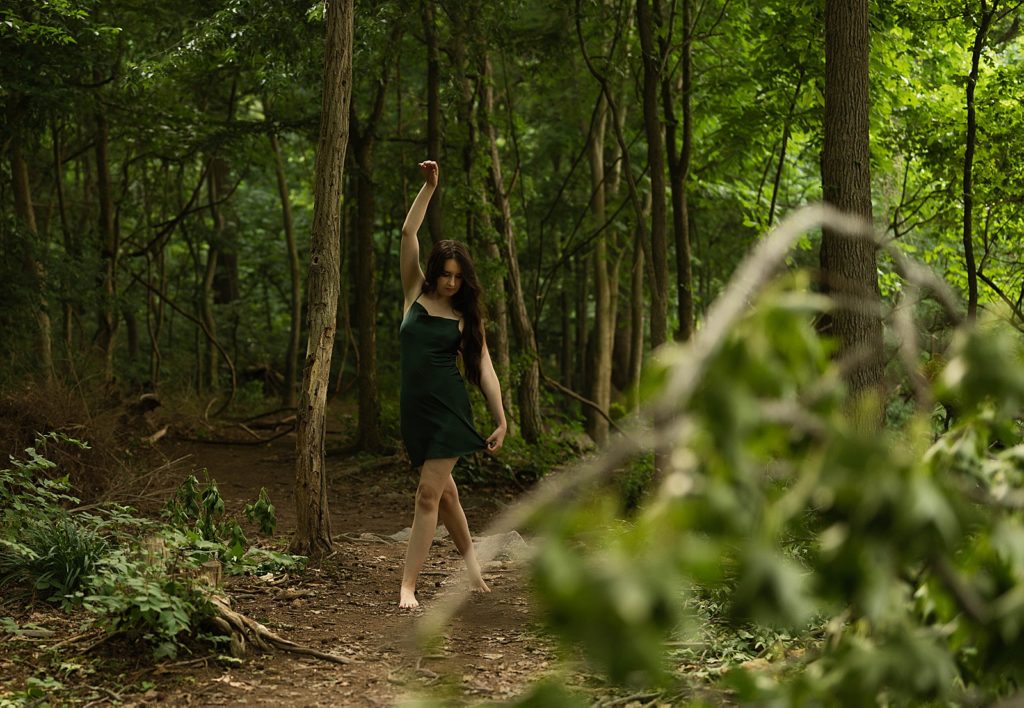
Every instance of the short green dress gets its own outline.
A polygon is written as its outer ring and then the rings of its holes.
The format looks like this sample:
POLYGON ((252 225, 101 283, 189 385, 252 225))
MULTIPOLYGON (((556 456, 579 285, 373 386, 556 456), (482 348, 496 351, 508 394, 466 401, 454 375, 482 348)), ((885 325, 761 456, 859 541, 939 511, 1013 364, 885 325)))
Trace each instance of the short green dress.
POLYGON ((412 464, 418 468, 428 459, 459 457, 477 452, 486 448, 486 440, 474 427, 470 403, 463 379, 456 365, 456 359, 461 339, 458 320, 430 315, 417 299, 408 310, 400 326, 401 377, 400 410, 401 433, 412 464))

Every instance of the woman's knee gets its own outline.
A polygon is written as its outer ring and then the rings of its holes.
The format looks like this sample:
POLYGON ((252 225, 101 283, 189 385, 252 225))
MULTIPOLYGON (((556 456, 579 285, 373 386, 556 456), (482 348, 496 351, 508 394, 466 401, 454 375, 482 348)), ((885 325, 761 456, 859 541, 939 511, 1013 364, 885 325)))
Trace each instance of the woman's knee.
POLYGON ((433 511, 437 510, 441 502, 444 489, 435 485, 421 482, 417 490, 416 497, 416 505, 418 510, 429 511, 433 511))
POLYGON ((457 507, 459 503, 459 499, 458 494, 453 485, 447 485, 441 493, 439 501, 440 507, 446 509, 453 509, 457 507))

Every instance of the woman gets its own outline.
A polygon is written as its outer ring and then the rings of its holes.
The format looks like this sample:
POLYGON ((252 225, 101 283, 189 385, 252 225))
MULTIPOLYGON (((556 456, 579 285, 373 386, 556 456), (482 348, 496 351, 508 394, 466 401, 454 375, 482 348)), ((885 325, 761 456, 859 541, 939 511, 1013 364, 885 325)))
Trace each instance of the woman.
POLYGON ((482 315, 482 294, 468 250, 457 241, 437 241, 428 260, 426 275, 421 271, 417 233, 438 182, 439 167, 431 160, 419 164, 426 181, 414 201, 403 225, 400 252, 400 266, 404 300, 404 316, 400 330, 401 356, 401 432, 413 465, 421 470, 413 521, 402 579, 399 604, 402 609, 419 607, 414 590, 440 518, 465 561, 474 589, 491 592, 480 572, 467 522, 451 472, 459 457, 485 449, 492 454, 501 448, 507 430, 499 384, 486 345, 482 315), (489 437, 483 438, 474 428, 468 395, 456 364, 457 355, 461 353, 467 378, 481 388, 497 427, 489 437))

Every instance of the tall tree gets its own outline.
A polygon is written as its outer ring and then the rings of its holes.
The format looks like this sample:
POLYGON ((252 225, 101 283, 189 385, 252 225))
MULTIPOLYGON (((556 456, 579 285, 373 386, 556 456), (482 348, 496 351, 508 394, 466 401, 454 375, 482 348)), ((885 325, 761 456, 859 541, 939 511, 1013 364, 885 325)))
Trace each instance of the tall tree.
POLYGON ((340 201, 348 136, 352 78, 353 0, 327 0, 323 89, 315 177, 313 218, 307 304, 309 332, 300 406, 297 413, 298 422, 296 476, 297 529, 289 547, 295 552, 317 556, 330 551, 332 546, 328 499, 328 482, 324 462, 326 404, 340 288, 340 201))
POLYGON ((38 247, 36 240, 38 234, 27 162, 22 153, 21 142, 18 138, 10 141, 10 154, 16 216, 32 242, 23 245, 24 261, 23 265, 33 288, 33 312, 36 323, 36 352, 39 372, 44 383, 48 386, 53 382, 52 325, 47 306, 47 299, 45 295, 45 269, 35 253, 38 247))
POLYGON ((496 208, 499 213, 502 238, 502 253, 508 270, 507 277, 510 293, 511 320, 517 339, 526 359, 526 366, 518 386, 518 396, 521 430, 524 440, 531 443, 536 442, 540 437, 543 427, 541 418, 539 392, 540 381, 539 356, 533 326, 526 307, 526 303, 519 266, 509 195, 505 187, 498 147, 497 133, 493 120, 493 85, 491 59, 486 53, 483 58, 483 79, 482 128, 488 135, 491 164, 491 187, 496 208))
POLYGON ((289 337, 286 356, 282 397, 282 406, 291 407, 295 405, 296 374, 298 353, 301 336, 301 315, 302 311, 301 294, 301 268, 294 228, 291 200, 284 167, 284 160, 277 135, 271 131, 269 137, 274 159, 276 180, 281 204, 284 235, 289 267, 290 297, 290 316, 289 337))
MULTIPOLYGON (((117 225, 114 218, 114 202, 110 176, 109 153, 109 129, 104 106, 100 105, 95 116, 95 144, 97 180, 99 204, 99 229, 103 272, 101 278, 102 298, 100 312, 99 342, 103 360, 104 381, 110 382, 114 379, 113 361, 118 318, 116 312, 117 286, 116 280, 119 256, 119 238, 117 225)), ((98 84, 103 80, 97 70, 93 77, 98 84)))
POLYGON ((652 197, 650 238, 653 279, 651 286, 651 348, 659 346, 667 341, 668 272, 666 223, 664 135, 658 105, 658 94, 664 68, 664 63, 655 43, 656 30, 650 0, 637 0, 637 28, 641 45, 643 72, 642 98, 644 130, 647 142, 648 163, 652 197))
MULTIPOLYGON (((597 114, 587 137, 592 193, 590 208, 594 219, 595 229, 599 230, 592 257, 594 272, 595 305, 594 310, 593 362, 587 394, 605 415, 609 412, 611 400, 611 385, 612 353, 614 330, 614 308, 612 304, 612 288, 618 286, 617 277, 613 280, 609 273, 610 262, 607 231, 604 227, 606 216, 606 207, 604 147, 608 113, 606 97, 602 94, 598 100, 597 114)), ((587 409, 587 432, 598 446, 604 446, 608 439, 608 421, 605 416, 587 409)))
POLYGON ((980 0, 980 5, 971 57, 971 68, 966 82, 965 97, 967 117, 963 164, 962 185, 963 212, 962 233, 968 288, 968 317, 974 318, 977 312, 978 302, 978 269, 975 258, 973 240, 974 197, 973 169, 977 135, 977 121, 975 96, 979 73, 981 55, 984 51, 988 34, 998 9, 1000 0, 980 0))
MULTIPOLYGON (((825 0, 825 78, 824 139, 822 161, 823 199, 839 209, 870 220, 872 216, 870 171, 868 82, 869 52, 868 0, 825 0)), ((851 390, 858 391, 879 385, 883 374, 880 302, 876 265, 876 247, 873 242, 825 228, 821 242, 820 261, 824 291, 837 298, 837 306, 822 328, 839 340, 839 355, 849 355, 854 359, 847 375, 851 390)))
POLYGON ((374 154, 380 122, 383 115, 393 49, 397 45, 401 25, 395 22, 381 65, 370 110, 365 120, 360 120, 354 99, 351 105, 350 138, 356 165, 355 286, 356 324, 358 331, 358 423, 356 444, 361 450, 373 451, 382 449, 383 443, 380 421, 380 398, 377 373, 377 282, 376 250, 373 239, 376 219, 376 185, 374 179, 374 154))
MULTIPOLYGON (((675 337, 678 342, 690 339, 693 327, 693 292, 687 185, 692 154, 692 18, 692 0, 682 0, 682 45, 680 61, 680 94, 682 126, 675 115, 675 95, 671 73, 664 70, 661 80, 661 93, 665 124, 665 140, 670 182, 674 240, 675 242, 678 328, 675 337), (677 131, 681 126, 682 146, 677 144, 677 131)), ((665 27, 660 0, 654 0, 654 17, 659 38, 660 58, 663 65, 668 61, 671 42, 671 26, 665 27)))
MULTIPOLYGON (((441 113, 440 98, 440 57, 437 33, 435 0, 421 0, 421 15, 427 52, 427 152, 429 160, 442 161, 441 113)), ((428 228, 433 243, 442 239, 442 192, 439 188, 431 201, 427 214, 428 228)))

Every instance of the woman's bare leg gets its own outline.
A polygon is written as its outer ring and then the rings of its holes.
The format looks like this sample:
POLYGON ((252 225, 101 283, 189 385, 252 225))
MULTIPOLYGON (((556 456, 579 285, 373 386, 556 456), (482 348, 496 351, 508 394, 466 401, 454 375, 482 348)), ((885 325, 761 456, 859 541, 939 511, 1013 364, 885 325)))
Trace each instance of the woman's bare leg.
POLYGON ((485 592, 491 591, 483 579, 480 566, 476 556, 467 520, 459 499, 458 489, 453 479, 450 475, 441 497, 439 507, 439 517, 466 563, 471 583, 475 589, 485 592))
POLYGON ((414 517, 406 557, 400 593, 400 608, 415 608, 419 604, 415 596, 416 583, 432 543, 437 524, 440 499, 451 477, 451 472, 458 458, 426 459, 421 469, 420 480, 416 495, 414 517))

